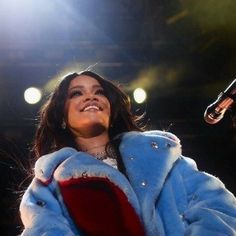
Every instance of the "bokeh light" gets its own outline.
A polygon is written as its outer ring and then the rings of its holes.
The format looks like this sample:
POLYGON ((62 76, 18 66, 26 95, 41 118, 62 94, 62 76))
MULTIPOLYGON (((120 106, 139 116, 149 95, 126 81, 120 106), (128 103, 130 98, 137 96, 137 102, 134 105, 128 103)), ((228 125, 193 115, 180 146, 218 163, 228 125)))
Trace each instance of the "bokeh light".
POLYGON ((26 89, 24 93, 24 97, 25 101, 29 104, 35 104, 39 102, 41 100, 42 94, 40 89, 33 87, 29 87, 31 88, 26 89))
POLYGON ((138 88, 134 90, 133 95, 135 102, 139 103, 139 104, 143 103, 146 99, 147 95, 144 89, 140 88, 138 88))

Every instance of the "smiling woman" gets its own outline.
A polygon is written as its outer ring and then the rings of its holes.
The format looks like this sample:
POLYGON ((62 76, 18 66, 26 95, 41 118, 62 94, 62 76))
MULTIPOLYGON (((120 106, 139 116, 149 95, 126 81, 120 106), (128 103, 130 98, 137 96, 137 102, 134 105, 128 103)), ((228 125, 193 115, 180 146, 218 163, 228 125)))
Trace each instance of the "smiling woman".
POLYGON ((24 194, 20 206, 21 219, 24 225, 22 236, 39 235, 54 235, 69 236, 75 235, 118 236, 122 235, 133 236, 166 236, 198 235, 209 236, 235 235, 236 223, 236 199, 224 186, 220 180, 209 174, 198 171, 194 161, 182 155, 180 141, 174 134, 157 130, 146 131, 137 124, 140 118, 132 114, 129 97, 115 84, 90 71, 84 71, 66 76, 55 90, 40 112, 40 120, 34 142, 33 153, 36 158, 34 179, 24 194))
MULTIPOLYGON (((66 100, 65 107, 65 122, 70 130, 74 136, 77 144, 80 148, 84 150, 83 146, 88 146, 92 145, 90 140, 87 144, 83 143, 90 138, 96 137, 96 140, 102 140, 94 142, 99 142, 106 143, 109 141, 109 137, 108 133, 110 122, 110 104, 107 98, 103 89, 97 80, 89 76, 82 75, 75 78, 70 84, 68 92, 68 96, 66 100)), ((97 146, 101 145, 95 143, 96 147, 97 146)))
POLYGON ((39 123, 34 142, 33 153, 37 158, 40 156, 67 146, 75 148, 79 150, 83 150, 88 148, 83 147, 83 142, 90 138, 86 145, 100 146, 112 139, 117 135, 123 132, 132 130, 141 131, 143 127, 139 127, 138 123, 141 118, 131 113, 131 108, 129 98, 120 88, 110 81, 106 80, 96 73, 89 71, 83 71, 79 73, 73 73, 66 76, 52 94, 50 98, 41 109, 39 123))

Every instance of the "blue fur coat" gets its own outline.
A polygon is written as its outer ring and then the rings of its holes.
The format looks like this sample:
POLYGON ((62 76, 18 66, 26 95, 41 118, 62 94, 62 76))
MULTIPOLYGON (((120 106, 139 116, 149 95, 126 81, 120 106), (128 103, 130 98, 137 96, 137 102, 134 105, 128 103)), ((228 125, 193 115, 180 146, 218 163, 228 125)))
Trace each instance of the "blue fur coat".
MULTIPOLYGON (((225 187, 219 179, 206 173, 198 171, 195 163, 192 159, 182 156, 180 143, 177 137, 170 133, 159 131, 148 131, 146 132, 130 132, 123 134, 119 148, 126 172, 127 177, 114 168, 84 153, 71 148, 65 148, 42 157, 35 164, 35 177, 23 196, 20 207, 21 218, 24 225, 22 236, 37 236, 41 235, 54 236, 61 236, 84 235, 83 231, 75 222, 66 203, 66 197, 59 183, 67 183, 72 180, 96 178, 105 179, 118 189, 118 195, 133 208, 126 214, 133 214, 137 216, 147 236, 179 236, 188 235, 211 236, 236 235, 236 199, 225 187)), ((125 235, 138 235, 138 232, 125 235)), ((73 203, 80 200, 76 198, 73 203)))

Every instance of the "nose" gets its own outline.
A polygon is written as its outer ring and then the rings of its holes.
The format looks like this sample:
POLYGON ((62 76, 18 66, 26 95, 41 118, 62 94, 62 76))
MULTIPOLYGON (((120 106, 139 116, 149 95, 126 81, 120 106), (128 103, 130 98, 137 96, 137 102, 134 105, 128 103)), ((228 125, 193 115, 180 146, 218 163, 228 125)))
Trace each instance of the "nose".
POLYGON ((84 102, 91 101, 98 101, 99 100, 97 96, 94 94, 86 94, 83 100, 84 102))

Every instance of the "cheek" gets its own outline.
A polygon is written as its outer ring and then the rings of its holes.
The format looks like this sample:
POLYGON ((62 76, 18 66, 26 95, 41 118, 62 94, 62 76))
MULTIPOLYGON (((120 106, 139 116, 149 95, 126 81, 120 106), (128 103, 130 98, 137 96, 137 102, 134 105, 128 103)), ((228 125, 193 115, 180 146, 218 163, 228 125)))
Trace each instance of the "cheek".
POLYGON ((107 104, 107 114, 110 120, 111 114, 111 109, 112 111, 111 106, 111 105, 108 101, 107 104))
MULTIPOLYGON (((74 121, 73 120, 73 118, 74 120, 77 112, 76 105, 77 104, 71 103, 67 103, 65 107, 64 114, 65 112, 65 118, 67 121, 68 122, 74 121)), ((77 118, 78 120, 78 116, 77 114, 77 118)))

